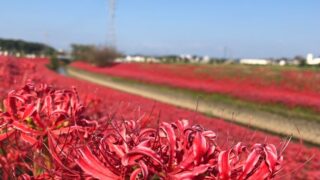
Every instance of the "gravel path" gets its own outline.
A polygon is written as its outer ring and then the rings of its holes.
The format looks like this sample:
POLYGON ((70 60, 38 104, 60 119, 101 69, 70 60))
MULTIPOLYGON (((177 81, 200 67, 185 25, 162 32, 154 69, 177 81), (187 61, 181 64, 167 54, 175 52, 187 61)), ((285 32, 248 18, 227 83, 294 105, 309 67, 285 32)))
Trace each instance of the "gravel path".
POLYGON ((88 81, 122 91, 128 93, 137 95, 169 104, 193 110, 197 109, 197 111, 203 113, 218 117, 230 121, 270 132, 288 136, 292 135, 294 138, 301 139, 310 143, 320 145, 320 123, 316 121, 307 120, 291 118, 288 118, 267 112, 259 111, 254 111, 234 106, 227 105, 217 102, 208 102, 189 95, 180 94, 175 92, 165 92, 153 87, 141 84, 129 84, 125 82, 114 81, 106 76, 98 75, 89 72, 79 71, 72 68, 67 68, 67 73, 71 76, 80 79, 88 81))

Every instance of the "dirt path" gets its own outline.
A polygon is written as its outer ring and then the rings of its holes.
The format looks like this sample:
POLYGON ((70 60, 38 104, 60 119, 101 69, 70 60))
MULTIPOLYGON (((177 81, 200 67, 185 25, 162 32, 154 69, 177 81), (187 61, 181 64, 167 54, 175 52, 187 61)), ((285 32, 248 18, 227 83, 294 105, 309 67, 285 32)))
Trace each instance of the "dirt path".
MULTIPOLYGON (((207 102, 204 100, 200 100, 197 109, 199 112, 222 118, 226 120, 264 130, 283 135, 292 136, 298 139, 302 139, 310 143, 320 145, 320 123, 315 121, 283 117, 272 113, 260 111, 255 111, 223 104, 216 102, 207 102)), ((123 82, 114 81, 106 76, 102 76, 87 72, 79 71, 72 68, 67 68, 67 72, 70 76, 95 83, 128 93, 159 101, 165 103, 170 104, 188 109, 195 110, 197 105, 197 97, 192 97, 188 95, 180 94, 172 92, 164 92, 153 87, 141 84, 134 84, 134 85, 123 82)))

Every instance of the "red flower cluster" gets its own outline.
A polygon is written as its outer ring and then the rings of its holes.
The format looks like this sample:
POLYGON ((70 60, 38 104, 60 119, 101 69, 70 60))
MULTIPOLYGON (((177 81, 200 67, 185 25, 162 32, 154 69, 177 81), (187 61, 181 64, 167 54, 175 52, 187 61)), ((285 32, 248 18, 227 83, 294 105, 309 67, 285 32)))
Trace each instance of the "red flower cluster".
MULTIPOLYGON (((34 72, 35 70, 36 65, 32 63, 28 62, 20 63, 15 60, 15 58, 10 57, 0 56, 0 85, 1 83, 0 90, 0 96, 2 97, 6 95, 10 89, 14 88, 21 85, 21 83, 25 83, 27 79, 27 75, 28 76, 34 72), (23 70, 23 71, 20 70, 24 69, 23 70)), ((32 79, 35 79, 34 75, 32 79)))
MULTIPOLYGON (((76 158, 81 156, 80 148, 88 145, 90 151, 97 162, 102 162, 101 166, 109 168, 109 166, 100 152, 98 145, 90 142, 95 142, 105 136, 100 133, 109 124, 108 128, 111 132, 114 128, 110 123, 104 124, 112 119, 119 119, 115 125, 117 127, 125 121, 137 120, 141 130, 148 127, 158 130, 158 125, 167 122, 171 125, 173 120, 178 120, 189 119, 191 124, 200 124, 207 129, 210 129, 217 133, 216 144, 218 144, 221 151, 226 150, 233 149, 238 142, 242 142, 250 148, 240 154, 242 162, 253 149, 254 142, 261 142, 264 144, 274 144, 281 149, 284 145, 283 140, 277 136, 237 125, 217 118, 207 117, 198 113, 176 107, 166 104, 157 102, 137 96, 128 94, 97 85, 57 74, 47 69, 45 65, 49 62, 44 59, 32 59, 11 58, 10 63, 14 63, 15 71, 20 73, 12 79, 12 83, 6 82, 7 77, 0 76, 1 82, 0 90, 2 88, 5 95, 0 95, 2 99, 7 99, 7 94, 13 89, 22 89, 21 79, 33 78, 39 85, 41 81, 48 83, 55 87, 47 87, 52 90, 59 91, 54 89, 65 89, 75 85, 86 109, 81 115, 82 120, 78 121, 78 126, 69 129, 72 123, 67 126, 52 126, 53 132, 60 134, 58 139, 54 138, 56 144, 64 144, 63 147, 57 146, 56 152, 59 156, 52 160, 56 166, 42 166, 51 168, 50 173, 39 175, 33 178, 40 178, 47 179, 53 175, 73 178, 77 178, 73 172, 84 173, 79 165, 72 163, 76 158), (59 167, 59 162, 55 162, 58 157, 64 166, 75 168, 67 170, 63 167, 59 167), (66 156, 60 156, 64 151, 66 156), (75 148, 79 150, 76 151, 70 151, 75 148), (9 85, 3 86, 4 82, 9 85)), ((307 146, 301 143, 291 142, 282 154, 285 160, 282 164, 282 168, 276 176, 279 179, 318 179, 320 176, 320 152, 318 148, 307 146)), ((17 153, 12 148, 7 151, 6 158, 12 159, 8 162, 16 162, 21 165, 19 157, 23 157, 25 152, 17 153)), ((42 148, 46 155, 43 157, 48 157, 49 152, 46 137, 43 138, 42 148)), ((27 154, 27 160, 21 159, 30 164, 34 167, 31 156, 27 154)), ((19 165, 15 176, 22 176, 19 165)), ((0 61, 0 69, 6 64, 1 62, 9 63, 9 61, 0 61)), ((37 126, 31 126, 25 121, 23 122, 32 129, 37 126)), ((9 138, 13 138, 18 133, 12 133, 9 138)), ((176 136, 179 137, 179 130, 175 129, 176 136)), ((48 161, 38 160, 41 165, 48 161)), ((30 147, 27 143, 20 147, 30 147)), ((1 104, 0 109, 6 111, 1 104)), ((233 151, 228 157, 233 157, 233 151)), ((2 137, 7 138, 1 131, 2 137)), ((0 145, 3 145, 5 141, 1 141, 0 145)), ((35 136, 40 139, 44 136, 35 136)), ((39 167, 39 172, 44 172, 39 167)), ((67 90, 67 92, 73 92, 73 90, 67 90)), ((137 165, 133 169, 141 167, 137 165)), ((157 148, 152 150, 157 152, 157 148)), ((28 176, 24 174, 26 180, 28 176)), ((28 171, 30 177, 31 171, 28 171)), ((149 171, 150 176, 153 173, 149 171)), ((142 177, 141 173, 137 173, 142 177)))
POLYGON ((140 128, 136 121, 126 121, 118 123, 113 122, 113 130, 106 131, 99 139, 100 144, 91 150, 87 147, 80 150, 82 157, 78 160, 79 164, 85 172, 97 178, 104 179, 120 177, 124 178, 137 179, 150 179, 152 178, 163 179, 265 179, 273 177, 279 170, 281 166, 282 157, 277 151, 274 145, 270 144, 256 144, 249 150, 241 143, 236 144, 234 147, 228 150, 222 150, 216 143, 216 134, 212 131, 203 129, 200 125, 190 126, 188 120, 181 120, 174 123, 163 123, 157 128, 140 128), (90 167, 90 164, 95 166, 90 167))
POLYGON ((143 81, 146 82, 196 90, 207 92, 212 92, 224 94, 250 101, 264 103, 281 103, 290 107, 294 107, 299 106, 312 108, 317 111, 320 111, 320 73, 309 70, 273 70, 269 67, 254 67, 254 68, 239 66, 209 66, 199 65, 151 64, 141 64, 137 63, 125 64, 115 64, 114 66, 102 68, 93 66, 82 62, 77 62, 72 64, 74 67, 93 72, 143 81))
POLYGON ((273 177, 280 169, 282 161, 282 149, 279 153, 273 144, 255 144, 249 151, 240 142, 229 150, 222 150, 216 143, 216 134, 197 125, 190 126, 188 120, 181 120, 171 124, 164 122, 156 128, 144 128, 140 126, 141 119, 137 120, 105 119, 96 121, 90 120, 83 116, 84 109, 75 90, 57 90, 45 85, 36 86, 29 82, 22 89, 11 91, 4 102, 5 112, 0 112, 0 140, 1 146, 0 163, 2 179, 17 178, 25 179, 32 178, 36 179, 57 178, 83 178, 92 177, 100 179, 123 179, 127 178, 134 179, 148 179, 152 177, 157 177, 161 179, 206 179, 210 178, 231 179, 264 179, 273 177))
POLYGON ((84 108, 79 102, 76 91, 64 90, 56 90, 45 85, 41 85, 37 88, 31 83, 27 83, 22 89, 16 90, 10 92, 4 102, 4 106, 5 112, 0 112, 1 133, 0 138, 1 147, 0 160, 1 174, 3 179, 14 178, 20 177, 25 178, 31 176, 35 178, 43 178, 59 176, 64 171, 68 171, 72 173, 72 169, 75 165, 72 158, 75 152, 73 147, 77 147, 77 141, 85 138, 90 131, 94 129, 82 115, 84 108))

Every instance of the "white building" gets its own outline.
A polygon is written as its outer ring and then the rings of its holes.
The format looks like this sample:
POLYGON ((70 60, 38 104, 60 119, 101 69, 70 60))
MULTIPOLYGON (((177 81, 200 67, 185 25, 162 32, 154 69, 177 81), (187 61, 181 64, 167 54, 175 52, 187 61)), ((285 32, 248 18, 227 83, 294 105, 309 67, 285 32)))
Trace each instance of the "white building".
POLYGON ((284 60, 280 60, 279 63, 280 66, 284 66, 288 63, 284 60))
POLYGON ((7 56, 9 55, 9 52, 7 51, 2 51, 2 54, 0 55, 7 56))
POLYGON ((144 62, 145 60, 145 58, 141 56, 127 56, 126 59, 127 62, 144 62))
POLYGON ((26 54, 25 57, 31 59, 37 58, 36 57, 36 55, 34 54, 26 54))
POLYGON ((145 62, 150 63, 158 63, 160 62, 159 59, 158 59, 154 57, 135 56, 129 56, 128 54, 128 56, 115 59, 115 62, 124 63, 136 62, 143 63, 145 62))
POLYGON ((264 59, 240 59, 240 64, 244 64, 257 65, 267 65, 271 63, 270 60, 264 59))
POLYGON ((181 57, 179 58, 184 59, 188 59, 189 60, 193 59, 193 56, 189 54, 183 54, 179 56, 181 57))
POLYGON ((204 56, 202 59, 202 63, 209 63, 210 61, 210 57, 208 56, 204 56))
POLYGON ((201 56, 193 56, 189 54, 184 54, 186 55, 182 54, 184 55, 180 55, 178 59, 180 61, 184 61, 186 60, 191 63, 209 63, 210 61, 210 57, 208 56, 199 57, 201 56))
POLYGON ((146 62, 151 63, 159 63, 159 60, 153 57, 147 57, 146 60, 146 62))
POLYGON ((306 58, 306 63, 309 65, 319 65, 320 63, 320 58, 315 58, 314 59, 313 54, 309 53, 306 58))

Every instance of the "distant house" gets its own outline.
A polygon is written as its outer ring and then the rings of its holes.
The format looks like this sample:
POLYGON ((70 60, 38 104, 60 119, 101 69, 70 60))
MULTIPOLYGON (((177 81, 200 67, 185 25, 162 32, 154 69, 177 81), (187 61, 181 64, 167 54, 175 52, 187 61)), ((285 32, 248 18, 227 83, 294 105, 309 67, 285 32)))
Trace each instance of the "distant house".
POLYGON ((152 63, 150 62, 155 63, 159 62, 159 60, 153 57, 137 56, 139 55, 135 56, 131 56, 129 55, 125 57, 122 57, 115 59, 115 62, 124 63, 138 62, 142 63, 145 62, 152 63))
POLYGON ((197 63, 203 63, 205 64, 210 62, 210 57, 208 56, 195 56, 188 54, 183 55, 185 54, 181 55, 180 55, 178 59, 178 61, 182 62, 197 63))
POLYGON ((65 55, 58 55, 57 58, 58 60, 68 63, 72 61, 72 56, 67 54, 65 55))
POLYGON ((125 61, 126 62, 145 62, 145 57, 141 56, 126 56, 125 61))
POLYGON ((157 58, 151 57, 147 57, 145 62, 152 63, 159 63, 159 60, 157 58))
POLYGON ((124 63, 139 62, 152 62, 153 60, 153 59, 149 57, 139 56, 140 55, 133 56, 127 55, 126 57, 122 57, 115 59, 115 62, 124 63))
POLYGON ((72 61, 72 57, 71 54, 64 52, 66 51, 60 50, 59 50, 57 54, 57 57, 56 58, 60 61, 67 63, 71 62, 72 61))
POLYGON ((256 65, 267 65, 271 63, 271 61, 266 59, 240 59, 240 64, 256 65))
POLYGON ((37 58, 36 57, 36 55, 34 54, 26 54, 25 57, 31 59, 37 58))
POLYGON ((313 54, 309 53, 306 58, 306 64, 311 65, 319 65, 320 63, 320 58, 315 58, 314 59, 313 54))
POLYGON ((209 63, 210 61, 210 57, 208 56, 203 56, 201 60, 202 63, 209 63))
POLYGON ((9 54, 9 52, 7 51, 1 51, 0 49, 0 55, 3 56, 8 56, 9 54))
POLYGON ((281 66, 285 66, 287 63, 287 61, 285 60, 281 60, 277 63, 281 66))

